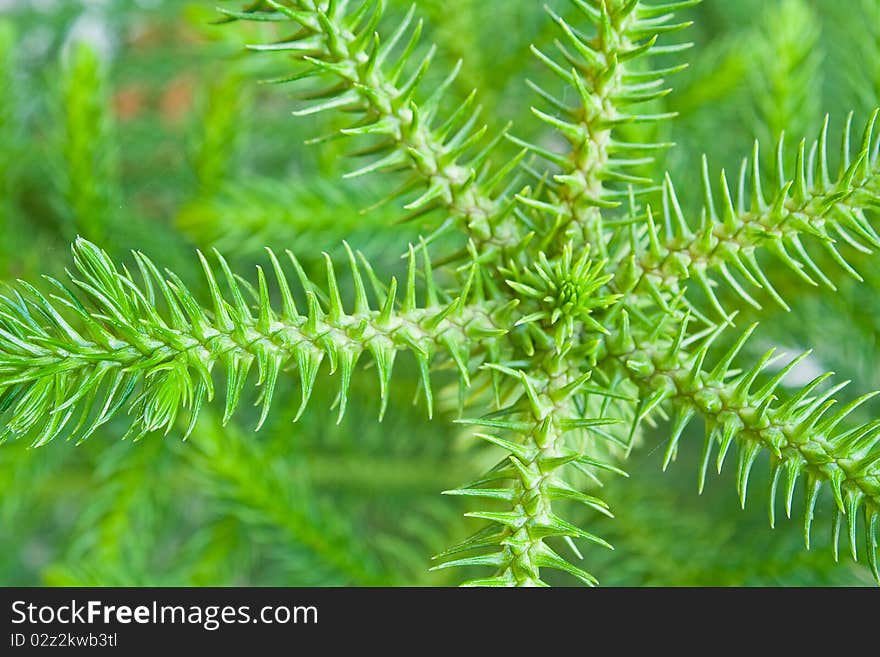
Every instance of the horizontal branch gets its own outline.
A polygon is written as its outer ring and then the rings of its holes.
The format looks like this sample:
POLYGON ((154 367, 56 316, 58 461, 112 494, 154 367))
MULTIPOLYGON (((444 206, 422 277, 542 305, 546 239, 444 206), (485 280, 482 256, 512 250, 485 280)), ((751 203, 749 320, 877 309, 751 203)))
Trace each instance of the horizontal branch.
POLYGON ((860 277, 837 248, 842 243, 864 252, 880 247, 880 237, 865 216, 865 209, 880 208, 880 136, 874 131, 879 111, 875 111, 865 128, 864 135, 854 158, 851 154, 851 115, 844 131, 841 163, 837 176, 829 175, 827 139, 828 119, 811 151, 807 151, 805 142, 800 143, 793 178, 786 175, 782 140, 776 152, 776 189, 767 201, 763 188, 757 142, 750 160, 743 160, 735 198, 724 172, 721 177, 722 202, 716 205, 705 159, 703 173, 704 205, 700 227, 694 230, 680 207, 672 182, 667 175, 664 191, 664 226, 658 226, 649 207, 643 238, 633 240, 633 257, 620 263, 617 284, 633 292, 649 287, 655 295, 677 293, 683 281, 694 280, 705 293, 721 316, 727 317, 714 291, 716 284, 708 273, 718 271, 736 293, 752 306, 761 307, 745 289, 750 285, 765 289, 782 307, 788 308, 759 264, 756 255, 761 249, 771 253, 808 285, 824 284, 834 290, 834 283, 806 249, 801 239, 806 236, 817 242, 836 264, 861 281, 860 277), (751 186, 746 182, 751 171, 751 186))
POLYGON ((81 239, 73 247, 76 275, 71 278, 77 293, 50 277, 53 293, 47 297, 25 281, 11 296, 0 299, 0 407, 7 435, 33 435, 35 444, 43 444, 64 432, 85 439, 127 406, 133 421, 128 434, 136 436, 159 429, 170 431, 181 409, 191 412, 190 432, 203 404, 215 398, 211 372, 219 365, 226 373, 225 421, 238 406, 251 369, 256 365, 262 424, 267 417, 279 376, 289 366, 298 369, 302 399, 296 419, 304 412, 322 361, 340 375, 339 418, 344 414, 352 372, 362 353, 368 352, 376 367, 384 414, 396 353, 409 350, 416 358, 430 415, 433 402, 429 370, 436 354, 456 364, 463 384, 469 383, 470 359, 505 332, 492 315, 509 312, 465 291, 451 303, 441 303, 425 257, 425 306, 416 305, 416 256, 412 248, 402 303, 398 304, 396 279, 385 289, 364 259, 360 267, 349 248, 348 252, 355 290, 354 311, 344 310, 333 265, 327 256, 327 292, 310 281, 292 253, 287 254, 304 290, 307 308, 300 313, 278 258, 269 251, 281 308, 273 309, 267 279, 259 267, 257 288, 239 280, 218 253, 217 257, 227 291, 224 295, 209 261, 199 253, 210 292, 212 309, 205 309, 177 276, 170 272, 163 276, 146 255, 134 254, 142 281, 139 285, 126 268, 115 265, 105 252, 81 239), (366 268, 380 307, 370 305, 360 268, 366 268))

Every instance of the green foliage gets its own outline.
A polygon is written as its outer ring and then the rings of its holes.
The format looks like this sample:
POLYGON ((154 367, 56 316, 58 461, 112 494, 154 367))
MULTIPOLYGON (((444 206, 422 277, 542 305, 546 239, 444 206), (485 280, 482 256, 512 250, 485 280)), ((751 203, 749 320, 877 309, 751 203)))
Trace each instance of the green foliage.
MULTIPOLYGON (((12 25, 4 21, 0 23, 0 141, 8 145, 0 158, 0 217, 0 230, 5 233, 11 229, 9 218, 11 207, 10 199, 11 191, 10 179, 12 175, 14 162, 13 156, 14 152, 12 144, 16 143, 18 135, 15 134, 14 109, 9 101, 13 96, 13 63, 12 59, 15 45, 15 33, 12 25)), ((5 264, 8 257, 7 248, 9 248, 5 239, 0 245, 0 265, 5 264)))
POLYGON ((103 240, 110 228, 109 222, 113 206, 115 171, 111 122, 107 106, 105 73, 98 55, 87 45, 79 43, 73 45, 61 72, 62 88, 61 92, 64 116, 64 128, 62 149, 64 160, 62 189, 72 226, 66 231, 72 235, 79 234, 95 240, 103 240))
POLYGON ((402 301, 398 309, 396 278, 386 287, 376 278, 367 260, 362 261, 379 302, 372 308, 357 259, 351 250, 347 251, 356 294, 351 314, 344 309, 332 261, 326 256, 327 292, 313 284, 292 252, 286 253, 304 291, 306 310, 300 313, 279 259, 269 250, 269 258, 281 299, 280 308, 273 310, 266 275, 258 267, 258 287, 239 283, 223 257, 217 254, 220 274, 229 290, 225 296, 207 258, 199 254, 211 298, 211 310, 204 309, 177 276, 164 277, 150 259, 135 253, 142 284, 91 243, 81 239, 75 243, 73 256, 78 274, 71 283, 82 292, 79 296, 55 278, 48 281, 58 291, 49 298, 23 282, 24 293, 3 300, 0 363, 4 387, 0 408, 7 412, 5 435, 30 436, 37 447, 64 433, 85 440, 126 406, 133 419, 126 437, 139 438, 152 431, 171 431, 181 411, 191 411, 190 433, 204 403, 214 400, 212 372, 219 364, 225 371, 226 388, 224 421, 228 421, 240 402, 251 368, 256 366, 262 425, 269 413, 279 375, 289 365, 297 366, 302 400, 294 419, 300 418, 311 396, 321 363, 326 357, 332 372, 340 371, 339 417, 344 416, 353 369, 363 352, 369 352, 376 370, 384 415, 397 351, 412 350, 419 365, 429 416, 433 409, 429 365, 438 348, 451 351, 466 377, 465 365, 470 359, 470 343, 502 334, 489 307, 465 293, 450 303, 440 304, 427 259, 424 268, 427 303, 419 307, 416 300, 416 253, 411 249, 402 301), (167 307, 164 315, 157 310, 162 301, 167 307))
MULTIPOLYGON (((309 261, 320 259, 309 250, 314 243, 330 245, 348 239, 360 245, 363 252, 373 257, 380 257, 389 240, 417 237, 410 231, 390 231, 384 213, 364 217, 360 210, 370 197, 362 193, 347 193, 319 179, 309 182, 308 186, 294 187, 273 178, 254 177, 245 181, 227 181, 219 188, 193 199, 181 208, 175 221, 179 229, 200 243, 211 244, 226 254, 258 256, 267 244, 285 245, 309 261)), ((342 252, 338 246, 331 251, 342 252)), ((405 248, 405 239, 399 248, 405 248)))
POLYGON ((240 147, 239 142, 242 136, 237 126, 246 114, 248 102, 244 85, 237 75, 227 75, 211 81, 203 102, 204 106, 199 126, 200 135, 193 156, 193 169, 198 181, 207 192, 214 191, 217 186, 230 178, 234 167, 234 159, 240 147))
POLYGON ((788 0, 779 4, 769 7, 764 18, 765 32, 754 73, 757 78, 753 86, 759 117, 766 127, 765 139, 776 139, 783 131, 798 137, 804 135, 818 118, 821 111, 817 104, 817 97, 811 90, 821 85, 820 64, 822 56, 820 44, 820 28, 816 14, 812 7, 802 0, 788 0))
MULTIPOLYGON (((239 563, 251 581, 370 585, 456 582, 485 586, 620 582, 704 583, 700 569, 669 567, 683 548, 667 530, 646 532, 645 522, 681 528, 713 546, 706 526, 733 527, 714 498, 699 510, 678 511, 682 492, 646 473, 658 448, 663 471, 679 458, 695 470, 702 494, 710 466, 723 477, 726 462, 741 509, 755 496, 752 473, 766 470, 770 521, 800 513, 805 546, 815 545, 813 521, 829 526, 835 559, 840 543, 879 580, 880 423, 868 414, 873 393, 853 397, 825 371, 825 359, 853 368, 851 355, 835 356, 835 337, 811 334, 803 308, 842 319, 834 332, 873 345, 878 326, 851 319, 877 295, 870 253, 880 244, 880 132, 877 111, 856 115, 822 97, 822 80, 839 73, 842 54, 825 47, 825 7, 792 0, 777 3, 615 0, 571 0, 550 5, 539 22, 533 8, 505 8, 501 21, 527 23, 532 57, 504 71, 528 70, 530 96, 504 88, 498 78, 443 55, 484 58, 476 4, 460 11, 434 32, 416 18, 418 8, 367 0, 258 0, 224 6, 213 38, 248 42, 251 55, 206 83, 193 113, 187 173, 164 185, 175 228, 206 248, 187 261, 164 248, 141 217, 127 235, 112 212, 117 186, 139 199, 116 159, 101 63, 84 46, 71 50, 60 98, 66 119, 63 217, 72 217, 78 233, 68 275, 49 271, 40 285, 23 276, 0 300, 0 415, 10 450, 24 441, 46 453, 68 438, 100 474, 95 498, 70 531, 76 538, 43 574, 49 583, 213 583, 228 563, 239 563), (198 491, 196 522, 179 512, 163 515, 177 489, 198 491), (315 159, 287 153, 291 131, 324 151, 315 159), (276 118, 287 105, 278 89, 292 89, 303 125, 276 118), (133 525, 166 550, 140 549, 124 531, 133 525), (365 432, 375 408, 394 431, 365 432), (420 400, 420 420, 405 414, 401 393, 420 400), (604 555, 612 538, 642 557, 604 555), (707 46, 705 31, 718 24, 736 26, 707 46), (832 110, 813 140, 786 144, 817 128, 822 111, 832 110), (485 113, 470 82, 488 81, 485 113), (274 84, 257 90, 246 79, 255 71, 274 84), (697 66, 688 72, 681 55, 696 45, 697 66), (140 230, 145 241, 131 256, 122 255, 140 230), (111 435, 145 443, 101 445, 111 435), (673 94, 667 79, 680 76, 684 92, 673 94), (761 137, 740 160, 752 132, 761 137), (777 352, 814 347, 792 358, 777 352), (328 184, 328 169, 345 180, 328 184)), ((793 552, 784 538, 775 552, 729 559, 724 583, 771 581, 793 552)), ((817 555, 797 559, 810 582, 852 582, 817 555)), ((878 100, 874 69, 867 67, 848 96, 878 100)), ((880 63, 876 39, 864 39, 864 61, 880 63)))
POLYGON ((868 0, 864 0, 861 4, 861 16, 864 20, 863 25, 867 27, 863 32, 863 38, 859 40, 861 46, 858 50, 860 61, 865 64, 864 69, 861 65, 856 67, 856 70, 864 70, 864 80, 856 87, 862 90, 860 94, 862 104, 870 108, 880 96, 880 64, 878 54, 880 54, 880 6, 868 0))

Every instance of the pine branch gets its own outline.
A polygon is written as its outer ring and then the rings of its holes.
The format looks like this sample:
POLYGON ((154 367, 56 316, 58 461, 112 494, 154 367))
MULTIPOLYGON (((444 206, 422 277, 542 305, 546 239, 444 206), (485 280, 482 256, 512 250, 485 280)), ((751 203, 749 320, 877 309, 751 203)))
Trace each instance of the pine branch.
POLYGON ((621 190, 614 185, 640 186, 650 192, 651 179, 634 174, 631 169, 652 162, 649 152, 662 148, 664 144, 634 144, 621 139, 616 129, 627 124, 652 123, 670 118, 674 113, 640 114, 632 112, 632 107, 660 99, 672 90, 664 88, 664 76, 682 69, 653 70, 639 64, 651 56, 682 51, 691 44, 656 46, 659 36, 684 29, 692 23, 672 23, 673 11, 696 5, 700 0, 654 4, 616 0, 571 0, 596 34, 585 34, 548 8, 548 12, 561 29, 566 39, 555 42, 559 53, 555 59, 533 46, 533 53, 558 77, 575 90, 579 103, 574 107, 541 86, 532 83, 533 88, 552 109, 552 114, 532 108, 537 117, 556 131, 568 142, 569 153, 561 155, 532 144, 521 143, 559 169, 549 185, 552 195, 549 205, 525 193, 518 198, 526 207, 549 215, 539 246, 546 249, 556 242, 572 239, 578 247, 587 243, 604 256, 605 241, 602 236, 602 209, 620 206, 621 190))
POLYGON ((777 168, 775 185, 762 180, 757 142, 750 160, 744 160, 734 194, 723 170, 721 177, 721 203, 715 202, 705 160, 703 171, 704 205, 699 229, 694 230, 682 211, 671 179, 667 176, 664 191, 663 226, 656 225, 649 207, 644 236, 634 233, 629 258, 621 262, 616 281, 631 294, 648 289, 655 299, 666 293, 677 294, 683 281, 693 280, 707 296, 720 317, 728 318, 714 290, 717 284, 708 274, 712 269, 720 273, 733 291, 749 304, 760 309, 760 305, 745 289, 750 285, 763 289, 784 308, 789 308, 769 280, 757 258, 758 251, 767 250, 808 285, 835 288, 830 278, 808 253, 801 237, 813 238, 836 263, 858 281, 862 279, 837 248, 842 243, 866 253, 880 245, 880 238, 865 216, 865 209, 880 208, 880 135, 874 130, 880 110, 873 112, 854 157, 851 153, 851 114, 844 129, 839 171, 832 177, 828 159, 828 118, 809 152, 804 141, 800 143, 792 178, 787 175, 782 140, 776 151, 777 168), (765 188, 773 188, 768 199, 765 188))
POLYGON ((422 27, 420 22, 413 28, 414 6, 383 44, 375 30, 383 14, 383 3, 372 0, 361 1, 354 10, 347 1, 291 0, 287 2, 263 0, 242 11, 221 10, 229 19, 267 21, 297 30, 291 37, 275 43, 251 46, 253 50, 284 53, 305 65, 299 72, 276 82, 297 82, 307 78, 332 79, 330 85, 305 93, 313 102, 295 113, 302 117, 330 110, 340 110, 360 117, 356 123, 341 131, 344 135, 374 137, 374 142, 360 153, 379 158, 348 174, 349 178, 382 171, 409 170, 411 175, 395 196, 421 188, 422 194, 405 205, 412 220, 439 209, 450 216, 431 238, 457 225, 477 243, 484 258, 520 244, 522 238, 503 184, 520 157, 498 169, 489 160, 501 138, 485 141, 486 127, 479 127, 479 108, 475 108, 473 94, 444 119, 440 119, 441 106, 460 69, 456 67, 422 103, 417 98, 435 51, 432 47, 412 71, 410 64, 419 45, 422 27))
POLYGON ((664 461, 664 470, 675 457, 685 429, 697 414, 705 419, 707 430, 700 475, 701 492, 709 465, 717 446, 716 466, 720 473, 733 442, 739 447, 737 482, 741 505, 745 506, 750 472, 761 451, 771 453, 771 483, 770 512, 771 526, 775 523, 775 500, 781 473, 785 473, 785 509, 790 516, 793 492, 799 477, 804 476, 806 499, 804 539, 808 549, 814 510, 822 486, 827 484, 833 494, 836 509, 833 527, 836 545, 842 518, 847 518, 852 556, 857 557, 857 513, 863 511, 868 561, 878 580, 877 549, 877 521, 880 515, 880 426, 875 419, 852 427, 842 423, 876 393, 867 394, 833 412, 836 401, 833 397, 846 383, 822 390, 822 384, 832 375, 824 373, 784 400, 776 397, 785 376, 806 354, 792 360, 768 380, 758 381, 776 360, 771 349, 754 366, 743 371, 731 369, 734 360, 757 326, 748 328, 711 369, 705 363, 717 330, 702 338, 688 333, 688 315, 684 316, 674 340, 662 342, 631 329, 625 310, 613 338, 608 343, 608 354, 620 364, 640 390, 642 399, 636 416, 636 423, 665 403, 675 411, 664 461))
POLYGON ((203 309, 180 279, 169 271, 165 278, 144 254, 134 254, 143 280, 139 286, 126 268, 117 267, 104 252, 85 240, 78 240, 73 249, 77 273, 71 277, 78 294, 53 278, 48 279, 55 291, 47 297, 27 283, 0 303, 0 408, 4 412, 5 436, 31 435, 38 446, 65 432, 84 440, 127 406, 132 419, 128 435, 139 437, 150 431, 171 430, 180 411, 190 410, 189 434, 203 405, 215 397, 211 373, 219 365, 226 373, 225 422, 239 405, 251 368, 256 364, 261 409, 260 426, 268 415, 278 378, 287 365, 298 368, 302 400, 296 418, 306 409, 322 360, 328 359, 331 371, 340 373, 339 418, 345 413, 352 371, 363 352, 369 352, 377 369, 383 415, 396 354, 404 350, 415 355, 430 416, 433 401, 429 371, 433 357, 439 353, 457 365, 462 379, 467 379, 471 356, 479 358, 479 345, 506 333, 492 320, 493 304, 470 305, 467 291, 451 303, 441 304, 428 267, 425 271, 427 305, 416 306, 416 255, 411 251, 403 302, 398 310, 395 278, 387 290, 375 279, 380 309, 371 308, 354 254, 349 249, 349 261, 355 282, 355 308, 351 314, 344 310, 332 262, 327 258, 328 291, 324 293, 308 279, 293 254, 287 253, 305 291, 307 311, 299 312, 278 259, 269 251, 281 298, 280 313, 271 306, 267 279, 259 268, 257 289, 237 279, 221 256, 216 255, 229 292, 224 296, 213 269, 199 253, 210 291, 212 310, 203 309), (255 313, 245 295, 254 298, 255 313), (164 313, 156 305, 165 302, 164 313))
POLYGON ((542 586, 541 567, 567 572, 590 586, 599 583, 592 575, 560 556, 547 542, 549 538, 562 537, 578 557, 582 558, 573 541, 579 538, 611 549, 604 540, 560 518, 553 510, 553 500, 572 500, 609 516, 608 504, 571 486, 566 470, 576 468, 595 478, 594 469, 626 474, 590 453, 590 439, 579 445, 566 437, 570 433, 603 435, 603 426, 618 423, 618 419, 584 417, 575 404, 577 395, 586 391, 602 396, 603 392, 587 385, 591 373, 569 374, 564 360, 554 360, 545 371, 523 371, 495 365, 497 369, 516 382, 521 399, 499 411, 478 419, 461 421, 489 432, 474 435, 503 451, 508 455, 477 481, 445 494, 503 502, 505 511, 480 510, 465 515, 489 521, 489 526, 434 558, 442 560, 437 569, 471 566, 489 566, 497 569, 493 576, 468 582, 471 586, 542 586))

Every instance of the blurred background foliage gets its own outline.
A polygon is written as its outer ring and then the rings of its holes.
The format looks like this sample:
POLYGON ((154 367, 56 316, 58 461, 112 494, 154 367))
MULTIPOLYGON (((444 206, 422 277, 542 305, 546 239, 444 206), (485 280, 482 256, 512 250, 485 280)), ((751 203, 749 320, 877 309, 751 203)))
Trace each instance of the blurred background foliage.
MULTIPOLYGON (((215 26, 213 2, 177 0, 0 0, 0 279, 10 280, 60 273, 69 261, 69 240, 78 233, 96 241, 118 258, 137 248, 197 286, 195 248, 219 247, 241 273, 250 271, 265 246, 296 251, 313 268, 322 249, 334 254, 345 238, 386 270, 400 267, 396 254, 419 234, 419 225, 394 225, 402 213, 391 204, 364 211, 394 189, 395 180, 342 180, 351 163, 337 140, 309 146, 303 142, 334 131, 334 119, 294 120, 288 89, 257 82, 284 73, 280 60, 243 51, 261 25, 215 26)), ((448 585, 446 571, 428 573, 429 557, 469 531, 457 500, 439 495, 480 471, 482 456, 445 414, 430 424, 411 402, 417 374, 400 369, 390 411, 380 426, 369 375, 356 379, 350 410, 339 427, 318 403, 294 425, 295 395, 278 395, 291 404, 255 435, 253 416, 222 428, 220 418, 204 414, 189 441, 152 434, 136 444, 118 439, 124 431, 111 423, 81 446, 58 441, 34 450, 22 441, 0 445, 0 584, 13 585, 448 585)), ((714 169, 736 170, 756 137, 768 148, 784 128, 791 144, 815 134, 826 112, 838 132, 848 110, 856 110, 856 126, 880 100, 880 0, 706 0, 692 15, 690 69, 675 80, 676 92, 662 102, 681 118, 662 127, 679 146, 664 157, 686 203, 698 201, 700 154, 707 153, 714 169)), ((771 532, 766 517, 766 494, 756 490, 746 511, 740 511, 732 469, 696 496, 700 440, 697 436, 669 473, 660 473, 662 426, 630 457, 628 480, 609 481, 604 492, 616 519, 578 518, 616 546, 616 552, 589 551, 590 569, 604 585, 862 585, 870 582, 865 568, 831 558, 828 536, 804 551, 797 521, 783 521, 771 532)), ((439 72, 464 59, 458 94, 477 88, 489 122, 497 128, 512 120, 517 135, 540 140, 528 109, 535 99, 523 81, 543 73, 527 48, 557 37, 539 2, 517 0, 418 0, 431 39, 439 45, 439 72)), ((822 360, 807 367, 833 369, 865 390, 879 388, 880 278, 872 261, 861 259, 869 285, 842 283, 837 295, 820 294, 780 272, 798 301, 790 314, 775 312, 761 329, 764 340, 793 350, 814 347, 822 360)), ((409 0, 387 0, 393 15, 407 10, 409 0)), ((333 399, 332 387, 321 381, 314 398, 333 399)), ((565 13, 566 1, 549 3, 565 13)))

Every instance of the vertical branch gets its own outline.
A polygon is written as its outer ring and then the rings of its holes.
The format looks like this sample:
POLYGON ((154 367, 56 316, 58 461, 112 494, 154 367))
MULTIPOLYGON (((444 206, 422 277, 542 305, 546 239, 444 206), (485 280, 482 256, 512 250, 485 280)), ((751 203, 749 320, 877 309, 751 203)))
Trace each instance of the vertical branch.
POLYGON ((553 12, 549 12, 563 32, 564 38, 556 42, 557 54, 553 58, 533 46, 533 52, 555 75, 576 92, 577 103, 573 106, 539 85, 531 85, 550 108, 549 112, 533 109, 535 115, 567 141, 568 153, 563 156, 530 144, 523 144, 547 160, 559 171, 548 184, 553 194, 553 202, 548 204, 525 195, 520 196, 521 203, 548 216, 546 229, 539 246, 552 251, 563 235, 579 247, 588 245, 601 254, 606 255, 602 209, 618 207, 622 195, 651 191, 651 179, 635 174, 633 168, 652 162, 650 152, 666 145, 628 143, 617 129, 628 124, 653 123, 675 116, 668 113, 651 114, 631 111, 633 106, 650 102, 668 94, 663 76, 677 71, 684 67, 653 71, 635 62, 649 54, 676 52, 690 46, 656 46, 659 35, 684 29, 692 23, 672 23, 672 10, 694 5, 699 1, 660 5, 614 0, 572 0, 593 32, 587 35, 553 12))
POLYGON ((611 435, 603 430, 603 426, 617 423, 618 419, 585 417, 576 402, 579 394, 584 392, 592 372, 581 373, 572 369, 565 357, 548 359, 543 368, 534 368, 528 372, 494 366, 516 381, 522 399, 503 411, 479 419, 463 421, 489 431, 476 433, 477 437, 507 452, 508 456, 477 481, 447 494, 502 501, 504 510, 480 510, 465 515, 491 522, 489 526, 436 557, 442 561, 436 568, 472 566, 490 566, 496 569, 494 575, 466 583, 475 586, 544 586, 541 568, 565 571, 591 586, 598 581, 588 572, 572 564, 551 547, 547 539, 563 539, 578 558, 583 558, 573 540, 580 539, 611 549, 607 542, 559 517, 552 506, 555 500, 570 500, 610 516, 607 502, 582 492, 567 482, 574 468, 594 478, 594 469, 624 473, 595 455, 594 437, 611 435), (573 432, 587 432, 587 439, 578 443, 567 438, 573 432), (507 482, 507 487, 497 488, 498 482, 507 482))

